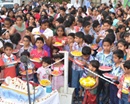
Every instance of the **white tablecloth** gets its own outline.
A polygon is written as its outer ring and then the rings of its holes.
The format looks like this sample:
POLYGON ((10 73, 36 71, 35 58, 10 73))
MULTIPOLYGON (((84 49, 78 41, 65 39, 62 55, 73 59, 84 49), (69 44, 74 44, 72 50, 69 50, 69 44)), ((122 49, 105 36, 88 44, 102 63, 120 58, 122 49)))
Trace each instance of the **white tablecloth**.
MULTIPOLYGON (((50 93, 45 93, 42 95, 37 99, 36 99, 34 104, 60 104, 59 98, 59 94, 57 90, 55 90, 50 93)), ((0 104, 30 104, 28 102, 18 101, 18 99, 7 99, 0 96, 0 104)))

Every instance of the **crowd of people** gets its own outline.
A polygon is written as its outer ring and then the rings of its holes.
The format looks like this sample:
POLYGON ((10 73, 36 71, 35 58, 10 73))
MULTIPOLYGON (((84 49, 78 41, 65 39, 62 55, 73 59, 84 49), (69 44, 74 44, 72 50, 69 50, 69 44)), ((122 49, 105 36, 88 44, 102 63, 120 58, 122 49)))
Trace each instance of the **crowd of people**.
MULTIPOLYGON (((77 0, 75 4, 68 8, 68 2, 63 2, 62 4, 56 3, 46 3, 40 0, 36 2, 30 2, 26 5, 19 6, 18 4, 14 4, 14 8, 8 9, 2 6, 0 13, 0 60, 1 78, 6 78, 7 76, 14 77, 19 77, 21 76, 20 72, 24 71, 25 69, 24 63, 20 62, 19 63, 15 63, 20 57, 24 55, 32 59, 37 58, 41 61, 39 62, 30 61, 28 64, 28 69, 35 70, 35 74, 29 76, 29 80, 32 80, 36 83, 43 79, 49 79, 52 83, 52 88, 57 90, 64 85, 64 65, 63 61, 58 62, 65 56, 58 51, 69 51, 69 55, 73 60, 69 61, 69 77, 68 86, 75 88, 74 98, 82 101, 82 104, 130 104, 130 6, 123 7, 121 1, 117 2, 116 6, 114 8, 112 3, 108 4, 102 4, 98 6, 91 5, 92 3, 89 4, 90 6, 86 8, 86 6, 82 7, 77 0), (77 64, 74 60, 79 60, 83 66, 97 74, 101 76, 105 73, 109 73, 114 76, 111 81, 115 83, 114 85, 87 71, 82 67, 77 64), (79 82, 80 78, 90 76, 96 80, 96 84, 92 87, 85 87, 81 86, 79 82), (112 67, 112 71, 103 71, 99 70, 99 66, 105 66, 112 67), (82 52, 82 56, 72 56, 71 52, 76 50, 82 52), (57 71, 61 73, 59 76, 52 76, 50 71, 57 71), (56 45, 56 42, 61 43, 61 46, 56 45), (50 65, 55 62, 56 64, 50 65), (91 47, 94 45, 95 48, 91 47)), ((26 80, 25 76, 20 77, 24 80, 26 80)))

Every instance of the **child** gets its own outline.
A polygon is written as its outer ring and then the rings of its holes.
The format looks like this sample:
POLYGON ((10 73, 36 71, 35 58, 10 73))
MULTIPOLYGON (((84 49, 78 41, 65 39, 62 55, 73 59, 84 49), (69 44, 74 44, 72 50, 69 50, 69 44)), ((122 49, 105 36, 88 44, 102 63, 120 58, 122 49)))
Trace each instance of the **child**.
POLYGON ((83 31, 82 31, 85 35, 89 35, 87 34, 91 35, 93 34, 89 34, 91 27, 91 23, 86 21, 87 22, 83 23, 83 31))
MULTIPOLYGON (((73 63, 72 64, 72 87, 76 88, 75 89, 75 94, 77 98, 79 96, 78 92, 79 92, 80 85, 79 84, 79 80, 81 77, 83 73, 83 69, 78 66, 77 64, 73 63)), ((75 35, 75 42, 73 44, 72 49, 69 50, 71 51, 75 51, 73 50, 82 51, 82 49, 84 46, 88 46, 87 45, 84 41, 84 36, 83 32, 77 32, 75 35)), ((82 57, 74 57, 74 60, 78 59, 76 60, 82 60, 82 57)))
POLYGON ((61 73, 61 75, 57 76, 53 76, 52 79, 52 87, 53 89, 57 89, 57 90, 61 87, 63 87, 64 83, 64 76, 62 75, 64 70, 64 66, 61 60, 60 62, 59 62, 58 61, 63 58, 63 55, 60 53, 53 56, 54 61, 59 63, 57 63, 52 66, 53 71, 57 71, 61 73))
MULTIPOLYGON (((30 52, 31 58, 39 58, 39 59, 44 57, 47 56, 48 56, 48 54, 46 50, 43 50, 44 41, 42 37, 38 37, 40 38, 37 38, 35 43, 36 47, 36 49, 34 49, 30 52)), ((37 69, 42 66, 42 63, 40 63, 34 62, 36 69, 37 69)))
POLYGON ((119 82, 120 82, 119 87, 118 85, 119 91, 118 92, 118 96, 120 99, 119 100, 119 104, 130 104, 130 98, 129 100, 130 96, 129 98, 130 94, 129 96, 130 91, 129 93, 130 89, 130 60, 128 60, 124 63, 123 68, 125 73, 124 73, 119 82))
MULTIPOLYGON (((112 79, 115 83, 117 83, 115 82, 120 83, 118 82, 119 80, 123 73, 123 71, 121 67, 121 64, 123 60, 124 54, 122 50, 117 50, 113 52, 113 58, 114 64, 112 66, 112 70, 111 74, 114 76, 116 76, 112 79)), ((111 84, 110 85, 110 102, 113 104, 118 104, 119 102, 119 100, 117 96, 118 89, 115 85, 111 84)))
MULTIPOLYGON (((96 81, 95 85, 94 86, 90 88, 91 87, 85 88, 86 89, 84 98, 82 104, 97 104, 96 100, 97 96, 97 88, 99 80, 97 76, 94 75, 89 72, 88 72, 86 76, 83 77, 89 77, 87 76, 93 77, 96 81)), ((98 61, 94 60, 90 61, 90 62, 88 66, 88 69, 96 73, 98 73, 98 70, 100 65, 98 61)))
MULTIPOLYGON (((33 70, 35 69, 35 65, 33 64, 34 63, 30 61, 27 66, 28 68, 28 70, 33 70)), ((20 73, 25 71, 25 68, 24 63, 21 62, 19 66, 20 72, 20 73)), ((26 50, 22 52, 21 55, 22 57, 24 55, 28 57, 29 58, 30 57, 30 53, 26 50)), ((33 73, 32 73, 30 74, 29 75, 29 80, 33 80, 33 73)), ((26 75, 22 75, 22 80, 26 80, 26 75)), ((33 72, 34 71, 32 71, 32 72, 33 72)))
POLYGON ((51 71, 52 70, 48 67, 51 63, 51 58, 49 57, 43 57, 42 60, 42 65, 39 69, 38 67, 37 74, 38 80, 40 83, 40 80, 45 79, 51 80, 51 75, 50 77, 51 71))
POLYGON ((58 26, 56 30, 56 36, 53 37, 52 44, 56 44, 54 43, 57 42, 64 44, 63 45, 62 47, 58 47, 61 51, 63 47, 66 42, 67 39, 66 38, 65 30, 63 26, 58 26))
POLYGON ((52 52, 52 56, 57 55, 55 54, 59 53, 59 48, 57 47, 53 47, 52 52))
POLYGON ((33 48, 30 46, 31 38, 30 36, 24 36, 23 41, 23 45, 24 43, 23 47, 19 50, 19 58, 21 55, 21 53, 25 51, 25 50, 29 52, 30 53, 31 52, 33 48))
POLYGON ((7 42, 7 43, 4 44, 4 53, 2 55, 2 59, 4 63, 3 69, 4 71, 4 78, 8 77, 9 76, 13 78, 14 77, 16 77, 16 68, 15 67, 17 62, 13 64, 12 62, 15 62, 16 60, 16 56, 15 56, 12 54, 13 50, 13 45, 12 44, 7 42), (11 62, 12 64, 10 64, 11 62))
POLYGON ((118 41, 117 45, 118 49, 122 50, 124 53, 124 60, 126 60, 127 56, 126 48, 127 50, 128 46, 128 43, 124 40, 122 39, 118 41))
POLYGON ((12 24, 12 20, 9 18, 5 18, 4 22, 4 26, 3 29, 5 29, 9 30, 12 24))
MULTIPOLYGON (((113 53, 111 51, 112 43, 110 39, 109 38, 105 38, 103 41, 103 51, 102 51, 98 53, 97 53, 96 57, 98 61, 99 61, 101 66, 112 66, 113 60, 112 62, 112 57, 113 53)), ((99 97, 97 99, 99 103, 100 95, 102 92, 102 97, 101 101, 103 104, 107 104, 109 101, 109 83, 108 83, 103 80, 99 79, 99 83, 97 95, 99 97)), ((100 74, 102 75, 103 71, 102 73, 102 70, 100 74)))
POLYGON ((4 38, 4 43, 8 42, 12 43, 11 42, 9 33, 10 32, 5 29, 4 28, 1 32, 3 40, 4 38))

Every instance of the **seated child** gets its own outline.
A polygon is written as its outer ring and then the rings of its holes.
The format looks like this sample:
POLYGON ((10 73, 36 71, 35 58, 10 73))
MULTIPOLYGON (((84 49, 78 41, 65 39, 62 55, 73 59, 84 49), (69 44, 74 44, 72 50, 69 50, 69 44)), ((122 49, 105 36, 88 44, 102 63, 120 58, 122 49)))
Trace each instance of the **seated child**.
POLYGON ((130 104, 130 94, 129 96, 130 90, 130 60, 129 60, 125 61, 125 62, 123 66, 124 70, 124 73, 119 82, 120 82, 119 86, 118 87, 119 89, 118 94, 117 94, 120 99, 119 100, 119 104, 130 104))
POLYGON ((37 73, 38 81, 43 80, 41 79, 46 79, 51 80, 51 75, 50 77, 51 73, 51 69, 48 67, 51 63, 52 62, 50 57, 43 57, 42 60, 42 65, 39 69, 38 67, 37 73))
MULTIPOLYGON (((98 104, 96 103, 97 89, 98 84, 99 80, 98 82, 98 77, 93 74, 89 72, 88 72, 86 76, 83 77, 89 77, 87 76, 93 77, 96 81, 95 85, 92 87, 85 87, 86 90, 85 95, 83 101, 83 103, 81 104, 98 104)), ((100 65, 98 61, 94 60, 90 61, 90 62, 88 66, 88 69, 96 73, 98 73, 98 70, 100 65)))
POLYGON ((8 77, 9 76, 13 78, 14 77, 16 77, 16 63, 13 64, 12 62, 15 62, 16 60, 16 56, 12 54, 13 50, 13 45, 12 44, 7 42, 7 43, 4 44, 4 53, 2 55, 2 59, 4 63, 4 66, 2 67, 4 71, 4 78, 8 77), (12 64, 10 64, 11 62, 12 64))
MULTIPOLYGON (((28 70, 32 70, 32 74, 29 74, 29 80, 33 80, 33 73, 35 66, 33 63, 33 62, 30 61, 28 64, 28 70)), ((25 68, 24 63, 21 62, 19 66, 20 70, 20 73, 25 72, 25 68)), ((25 55, 26 56, 29 58, 30 57, 30 53, 29 52, 25 50, 22 54, 21 52, 21 56, 25 55)), ((24 75, 22 75, 22 79, 25 80, 26 80, 26 74, 24 75)))

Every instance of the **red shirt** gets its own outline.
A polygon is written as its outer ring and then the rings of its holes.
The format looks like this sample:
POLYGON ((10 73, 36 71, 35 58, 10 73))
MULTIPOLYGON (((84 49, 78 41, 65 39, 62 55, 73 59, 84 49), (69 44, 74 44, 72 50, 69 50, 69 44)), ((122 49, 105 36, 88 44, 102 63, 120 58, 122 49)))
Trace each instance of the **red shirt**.
MULTIPOLYGON (((37 49, 33 49, 30 53, 31 57, 34 58, 44 58, 42 57, 48 56, 48 55, 47 51, 43 50, 39 52, 38 51, 37 49)), ((36 68, 38 68, 42 66, 42 63, 40 63, 34 62, 36 68)))

